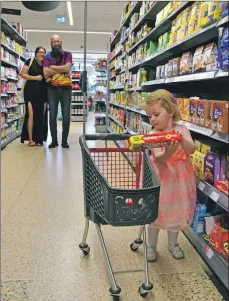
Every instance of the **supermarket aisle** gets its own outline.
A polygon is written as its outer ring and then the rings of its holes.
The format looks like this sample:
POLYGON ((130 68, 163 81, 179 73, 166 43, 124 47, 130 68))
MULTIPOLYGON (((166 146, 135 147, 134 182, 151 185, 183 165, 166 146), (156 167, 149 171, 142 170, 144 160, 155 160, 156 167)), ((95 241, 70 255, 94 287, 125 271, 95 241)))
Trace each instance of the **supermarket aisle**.
MULTIPOLYGON (((82 131, 82 125, 78 123, 71 123, 70 147, 69 151, 61 148, 50 150, 46 148, 30 148, 16 141, 9 145, 2 153, 2 301, 13 301, 105 301, 109 300, 108 290, 110 286, 107 277, 104 262, 95 227, 91 225, 88 241, 91 247, 90 257, 84 257, 78 247, 81 240, 84 226, 81 154, 78 142, 78 138, 82 131)), ((205 272, 206 266, 183 236, 179 239, 186 253, 186 259, 182 261, 176 261, 171 258, 167 250, 167 238, 165 232, 160 237, 160 243, 159 247, 160 255, 158 262, 150 265, 150 274, 154 287, 153 293, 146 300, 164 301, 199 300, 218 301, 223 300, 205 272)), ((131 253, 129 245, 135 237, 137 232, 137 228, 111 228, 107 225, 104 229, 107 245, 115 271, 128 270, 141 270, 143 266, 142 253, 131 253)), ((118 283, 122 288, 123 301, 133 301, 142 300, 137 293, 138 286, 143 282, 143 272, 139 271, 135 273, 117 274, 118 283)), ((94 122, 90 117, 88 131, 92 131, 94 122)))

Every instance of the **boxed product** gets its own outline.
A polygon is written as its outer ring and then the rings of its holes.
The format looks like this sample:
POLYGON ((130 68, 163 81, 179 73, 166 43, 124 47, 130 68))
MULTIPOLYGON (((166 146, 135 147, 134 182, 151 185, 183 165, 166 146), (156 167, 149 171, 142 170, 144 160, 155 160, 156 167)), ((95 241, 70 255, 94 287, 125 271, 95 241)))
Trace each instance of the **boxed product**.
POLYGON ((204 47, 204 50, 202 58, 202 71, 211 71, 216 70, 217 66, 217 55, 218 57, 217 47, 216 43, 210 43, 204 47))
POLYGON ((193 56, 192 52, 189 51, 184 53, 183 54, 181 58, 180 65, 180 70, 179 75, 184 75, 192 73, 193 56))
POLYGON ((205 127, 210 128, 211 128, 212 120, 212 101, 210 100, 206 100, 205 105, 205 127))
POLYGON ((180 57, 176 57, 178 58, 174 58, 173 61, 173 65, 172 76, 175 77, 179 75, 180 69, 180 57))
POLYGON ((162 9, 156 16, 156 21, 155 25, 157 25, 162 22, 163 18, 163 14, 164 12, 162 9))
POLYGON ((209 2, 205 1, 203 1, 201 2, 200 11, 200 26, 202 27, 206 26, 209 22, 208 16, 209 2))
POLYGON ((175 19, 172 23, 171 32, 169 38, 169 45, 172 45, 177 42, 177 32, 175 28, 175 19))
POLYGON ((222 145, 224 144, 218 141, 216 141, 212 139, 205 138, 205 139, 200 140, 201 142, 201 147, 200 151, 205 154, 207 154, 207 152, 211 152, 219 154, 221 151, 224 145, 222 145))
POLYGON ((228 47, 229 45, 229 28, 227 27, 223 28, 220 28, 219 31, 220 46, 221 48, 228 47))
POLYGON ((196 124, 200 126, 204 126, 205 124, 205 120, 206 112, 205 108, 206 100, 200 99, 198 100, 197 101, 197 111, 196 120, 196 124))
POLYGON ((202 180, 204 180, 204 166, 205 158, 205 154, 202 153, 196 150, 194 154, 193 155, 193 165, 195 176, 202 180))
POLYGON ((216 181, 219 180, 220 176, 220 157, 214 153, 208 152, 207 153, 204 160, 204 177, 205 179, 210 185, 215 186, 216 181))
POLYGON ((156 69, 156 79, 160 79, 161 73, 161 67, 163 66, 157 66, 156 69))
POLYGON ((212 101, 212 119, 211 128, 216 131, 219 132, 224 133, 228 133, 229 131, 228 127, 229 125, 228 121, 229 109, 229 102, 227 101, 212 101))
POLYGON ((212 1, 208 2, 208 17, 209 23, 213 22, 213 21, 221 19, 222 15, 222 5, 221 1, 212 1))
POLYGON ((190 98, 189 103, 189 122, 196 123, 197 113, 197 103, 198 99, 196 98, 190 98))
POLYGON ((194 33, 199 30, 201 21, 200 14, 200 2, 195 2, 191 7, 190 15, 189 19, 188 34, 189 35, 193 34, 194 33))
POLYGON ((198 47, 195 51, 193 58, 193 69, 192 67, 193 71, 191 72, 195 73, 196 72, 200 72, 202 67, 202 59, 204 48, 203 44, 202 46, 198 47))
POLYGON ((167 77, 169 78, 173 77, 173 60, 169 60, 168 65, 168 72, 167 77))
POLYGON ((219 49, 217 63, 217 67, 219 68, 228 70, 229 66, 229 47, 226 47, 219 49))
POLYGON ((189 102, 190 100, 186 98, 184 98, 184 106, 183 117, 182 119, 186 121, 189 121, 189 102))
POLYGON ((162 65, 161 68, 161 73, 160 78, 163 79, 165 78, 165 65, 162 65))
POLYGON ((167 48, 169 44, 170 34, 170 32, 166 32, 166 33, 162 35, 162 41, 163 49, 167 48))
POLYGON ((229 15, 229 2, 227 1, 222 1, 222 18, 223 18, 229 15))
POLYGON ((220 191, 224 193, 225 195, 229 196, 229 180, 225 180, 225 181, 218 180, 217 182, 216 180, 215 188, 216 188, 220 191))
POLYGON ((163 48, 163 36, 160 36, 158 39, 158 50, 164 49, 163 48))
POLYGON ((169 67, 168 63, 166 64, 165 65, 165 78, 169 77, 168 76, 168 65, 169 67))
POLYGON ((184 99, 182 98, 177 98, 177 103, 179 114, 181 119, 183 120, 184 112, 184 99))

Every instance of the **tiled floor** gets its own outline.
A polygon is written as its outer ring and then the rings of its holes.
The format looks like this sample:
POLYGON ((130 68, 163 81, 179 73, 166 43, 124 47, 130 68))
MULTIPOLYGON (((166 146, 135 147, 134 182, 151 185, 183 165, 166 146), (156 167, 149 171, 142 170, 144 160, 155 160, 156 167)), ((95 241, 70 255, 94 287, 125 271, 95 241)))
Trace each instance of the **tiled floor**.
MULTIPOLYGON (((81 154, 78 139, 82 132, 82 123, 72 123, 69 142, 72 147, 68 150, 64 150, 60 147, 51 151, 47 147, 37 148, 30 148, 26 145, 21 145, 18 140, 10 144, 2 153, 2 297, 2 301, 111 301, 108 291, 110 287, 100 246, 95 226, 91 223, 88 240, 92 251, 88 257, 84 257, 78 247, 82 237, 84 226, 84 215, 83 192, 81 154)), ((182 234, 179 240, 186 253, 186 259, 179 261, 172 259, 167 250, 167 242, 166 233, 161 232, 159 246, 160 255, 157 263, 150 264, 150 276, 154 286, 154 290, 146 300, 163 301, 203 301, 222 301, 222 297, 209 279, 205 271, 207 268, 195 251, 182 234)), ((129 245, 137 235, 137 228, 113 228, 107 225, 104 229, 105 239, 115 271, 130 270, 142 270, 143 266, 143 260, 142 251, 134 253, 130 251, 129 245)), ((142 271, 132 273, 117 273, 117 282, 122 288, 122 296, 124 301, 133 301, 142 300, 137 292, 139 286, 143 281, 144 275, 142 271)), ((93 131, 93 121, 91 118, 88 127, 89 132, 93 131)))

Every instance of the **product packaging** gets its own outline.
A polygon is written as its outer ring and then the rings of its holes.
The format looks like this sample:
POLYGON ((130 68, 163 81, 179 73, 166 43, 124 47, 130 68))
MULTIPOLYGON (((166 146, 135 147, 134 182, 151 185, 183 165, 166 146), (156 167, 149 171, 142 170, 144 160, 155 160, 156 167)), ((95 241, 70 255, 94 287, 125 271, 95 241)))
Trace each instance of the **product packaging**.
POLYGON ((180 66, 180 70, 179 75, 184 75, 192 73, 193 56, 192 52, 188 51, 190 52, 187 52, 183 53, 182 58, 181 56, 180 66))
POLYGON ((205 124, 206 110, 205 108, 206 100, 199 99, 198 101, 197 99, 197 111, 196 120, 196 124, 200 126, 204 126, 205 124))
POLYGON ((205 179, 210 185, 215 186, 217 180, 219 180, 220 174, 220 157, 217 155, 213 153, 209 152, 207 152, 204 162, 204 177, 205 179))
POLYGON ((199 47, 195 50, 195 52, 193 58, 193 73, 200 72, 202 67, 202 60, 204 47, 203 45, 199 47))
POLYGON ((212 121, 211 128, 215 131, 223 133, 228 133, 229 131, 228 127, 229 125, 228 121, 229 109, 229 102, 227 101, 212 101, 212 121))
POLYGON ((173 60, 169 60, 168 65, 168 70, 167 77, 169 78, 173 77, 173 60))
POLYGON ((199 178, 200 180, 204 180, 204 167, 205 157, 206 155, 196 150, 194 154, 193 155, 193 165, 195 176, 199 178))
POLYGON ((212 127, 212 101, 210 100, 206 100, 205 105, 205 127, 210 128, 212 127))
POLYGON ((180 69, 180 59, 182 58, 178 57, 176 58, 174 58, 173 61, 173 65, 172 76, 175 77, 179 75, 180 69))
POLYGON ((202 58, 202 71, 211 71, 216 70, 217 66, 217 58, 218 54, 217 50, 217 46, 215 43, 211 43, 205 46, 202 58))
POLYGON ((184 109, 183 118, 182 119, 186 121, 189 121, 189 102, 190 100, 186 98, 184 98, 184 109))
POLYGON ((189 103, 189 122, 196 124, 194 123, 196 123, 197 113, 197 104, 198 98, 190 98, 189 103))

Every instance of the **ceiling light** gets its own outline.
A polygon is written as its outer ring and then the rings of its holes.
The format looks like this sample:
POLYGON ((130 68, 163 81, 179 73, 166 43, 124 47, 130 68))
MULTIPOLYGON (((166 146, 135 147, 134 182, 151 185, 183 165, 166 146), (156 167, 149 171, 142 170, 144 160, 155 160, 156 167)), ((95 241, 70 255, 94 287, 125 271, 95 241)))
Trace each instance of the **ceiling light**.
MULTIPOLYGON (((84 34, 84 31, 75 31, 63 30, 59 30, 43 29, 45 30, 39 29, 25 29, 26 32, 35 32, 42 33, 40 32, 46 33, 44 32, 49 33, 62 33, 77 34, 77 33, 80 34, 84 34)), ((111 35, 111 32, 107 32, 87 31, 87 34, 104 35, 111 35)))
POLYGON ((67 1, 67 7, 68 11, 69 21, 70 25, 73 26, 73 20, 72 11, 71 2, 69 1, 67 1))

